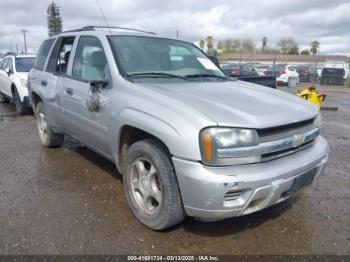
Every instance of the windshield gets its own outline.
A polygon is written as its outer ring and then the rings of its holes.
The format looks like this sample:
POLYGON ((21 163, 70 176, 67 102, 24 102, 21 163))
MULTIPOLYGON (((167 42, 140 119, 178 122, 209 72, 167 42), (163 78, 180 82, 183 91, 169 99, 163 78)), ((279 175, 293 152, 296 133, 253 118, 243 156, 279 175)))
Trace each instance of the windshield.
POLYGON ((35 60, 35 57, 23 57, 21 58, 17 58, 15 59, 15 63, 16 71, 19 72, 29 72, 32 67, 33 64, 35 60))
POLYGON ((197 48, 191 44, 182 41, 167 39, 149 37, 135 36, 111 36, 110 40, 112 48, 117 55, 119 63, 126 76, 141 77, 167 78, 190 79, 192 82, 194 78, 218 78, 227 79, 220 69, 205 55, 197 48))

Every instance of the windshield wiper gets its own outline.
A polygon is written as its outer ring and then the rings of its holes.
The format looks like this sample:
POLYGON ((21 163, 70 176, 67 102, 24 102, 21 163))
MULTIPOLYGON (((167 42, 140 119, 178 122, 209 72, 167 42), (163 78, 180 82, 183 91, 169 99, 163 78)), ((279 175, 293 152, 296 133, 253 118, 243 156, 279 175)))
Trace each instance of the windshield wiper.
POLYGON ((230 79, 224 76, 220 76, 209 74, 193 74, 189 75, 186 75, 183 77, 188 78, 193 78, 208 77, 213 77, 223 79, 230 81, 231 81, 230 79))
POLYGON ((127 74, 127 76, 151 76, 158 77, 156 76, 164 77, 177 78, 182 79, 187 81, 190 80, 186 77, 181 76, 173 74, 160 72, 143 72, 139 73, 135 73, 127 74))

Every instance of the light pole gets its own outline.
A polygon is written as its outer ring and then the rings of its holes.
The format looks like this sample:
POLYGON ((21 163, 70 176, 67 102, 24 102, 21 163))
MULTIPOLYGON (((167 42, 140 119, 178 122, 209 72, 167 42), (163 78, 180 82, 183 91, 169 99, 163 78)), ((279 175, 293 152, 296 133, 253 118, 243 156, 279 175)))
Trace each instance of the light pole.
POLYGON ((25 54, 27 54, 27 49, 26 36, 28 31, 24 29, 20 30, 22 31, 24 40, 24 44, 25 54))

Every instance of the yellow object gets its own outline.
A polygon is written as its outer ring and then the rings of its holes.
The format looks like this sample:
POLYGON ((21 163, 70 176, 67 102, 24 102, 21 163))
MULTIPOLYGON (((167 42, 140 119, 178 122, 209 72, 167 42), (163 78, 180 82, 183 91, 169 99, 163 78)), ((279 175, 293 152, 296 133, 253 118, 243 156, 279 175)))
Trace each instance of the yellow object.
POLYGON ((326 95, 317 93, 316 89, 314 87, 310 87, 305 89, 301 92, 299 90, 297 93, 297 96, 306 100, 313 104, 320 110, 321 105, 325 99, 326 97, 326 95))

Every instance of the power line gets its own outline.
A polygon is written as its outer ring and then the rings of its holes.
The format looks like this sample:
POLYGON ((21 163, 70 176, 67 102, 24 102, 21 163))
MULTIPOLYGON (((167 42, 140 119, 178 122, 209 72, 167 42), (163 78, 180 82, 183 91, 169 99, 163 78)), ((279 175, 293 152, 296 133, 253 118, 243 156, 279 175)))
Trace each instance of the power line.
POLYGON ((96 0, 97 5, 102 16, 109 30, 110 34, 112 34, 111 30, 106 18, 100 5, 98 0, 96 0))

